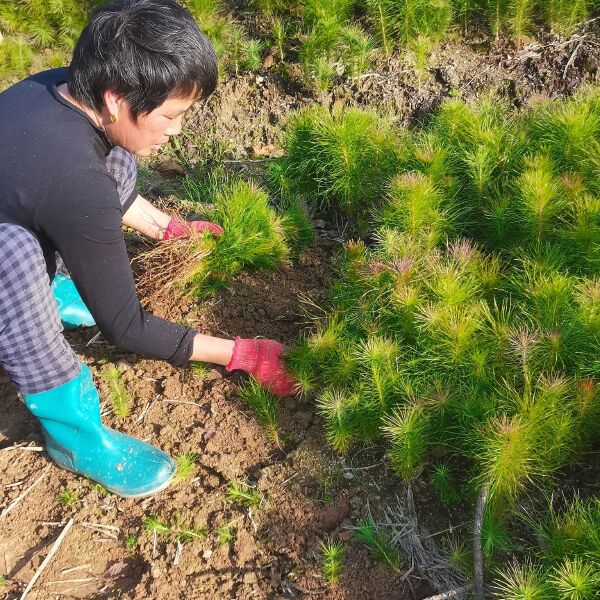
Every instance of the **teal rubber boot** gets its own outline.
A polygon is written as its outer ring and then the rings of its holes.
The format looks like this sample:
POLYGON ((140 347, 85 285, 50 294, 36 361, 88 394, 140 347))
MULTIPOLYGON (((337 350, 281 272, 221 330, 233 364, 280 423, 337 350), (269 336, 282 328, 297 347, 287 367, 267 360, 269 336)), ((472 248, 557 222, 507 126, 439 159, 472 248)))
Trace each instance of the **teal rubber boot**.
POLYGON ((71 279, 61 274, 57 274, 52 283, 52 289, 58 307, 61 320, 65 329, 74 329, 78 327, 90 327, 96 324, 94 319, 89 310, 83 301, 75 285, 71 279))
POLYGON ((100 484, 113 493, 123 497, 141 497, 154 494, 168 486, 174 476, 176 467, 174 460, 167 454, 147 443, 103 426, 100 417, 99 398, 88 365, 82 364, 81 371, 77 377, 58 387, 41 393, 23 395, 26 406, 39 419, 46 442, 46 449, 51 458, 61 467, 86 477, 100 484))

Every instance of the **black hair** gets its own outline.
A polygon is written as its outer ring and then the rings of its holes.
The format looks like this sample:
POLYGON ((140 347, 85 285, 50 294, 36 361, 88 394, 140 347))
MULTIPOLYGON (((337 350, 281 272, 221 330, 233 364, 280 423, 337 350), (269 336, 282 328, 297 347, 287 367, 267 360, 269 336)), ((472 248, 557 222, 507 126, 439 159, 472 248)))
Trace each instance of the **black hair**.
POLYGON ((67 81, 70 93, 78 101, 99 111, 104 107, 103 93, 110 90, 122 96, 129 104, 133 117, 150 112, 160 105, 173 93, 181 97, 189 97, 195 94, 203 98, 210 96, 217 85, 217 58, 211 43, 198 26, 189 12, 174 0, 113 0, 97 8, 91 21, 83 31, 75 47, 67 81))

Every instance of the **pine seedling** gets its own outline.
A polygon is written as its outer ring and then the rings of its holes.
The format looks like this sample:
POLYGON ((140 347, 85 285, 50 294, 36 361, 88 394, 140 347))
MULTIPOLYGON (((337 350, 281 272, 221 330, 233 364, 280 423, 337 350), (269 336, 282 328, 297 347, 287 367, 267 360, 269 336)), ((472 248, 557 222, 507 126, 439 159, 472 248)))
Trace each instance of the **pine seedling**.
MULTIPOLYGON (((276 268, 289 255, 281 220, 269 205, 266 193, 251 183, 237 182, 223 189, 217 196, 211 212, 211 218, 224 228, 224 233, 215 241, 212 251, 200 261, 194 271, 187 277, 186 286, 192 295, 200 297, 213 293, 228 282, 238 270, 245 268, 276 268)), ((203 241, 204 235, 197 238, 203 241)), ((195 251, 192 244, 191 252, 195 251)))
POLYGON ((329 386, 342 387, 350 384, 354 381, 358 371, 358 362, 355 348, 352 342, 342 340, 333 351, 321 365, 321 379, 327 382, 329 386))
POLYGON ((593 279, 585 279, 577 284, 575 294, 575 299, 579 309, 580 318, 587 332, 594 337, 600 336, 600 279, 595 278, 593 279))
POLYGON ((132 401, 130 396, 121 379, 123 374, 121 370, 113 364, 108 364, 103 373, 105 379, 109 385, 110 394, 109 399, 114 415, 121 419, 125 419, 131 414, 132 406, 132 401))
POLYGON ((545 149, 549 154, 559 172, 579 173, 583 178, 584 182, 588 182, 593 186, 595 177, 592 165, 597 158, 598 150, 598 137, 600 133, 600 112, 583 94, 572 99, 561 103, 548 104, 530 115, 528 122, 528 136, 532 145, 545 149))
POLYGON ((356 440, 358 434, 355 420, 358 406, 360 402, 360 397, 356 394, 352 394, 334 389, 327 389, 317 398, 317 407, 324 420, 328 439, 333 448, 338 452, 344 454, 348 452, 352 445, 356 440))
POLYGON ((278 55, 281 62, 285 61, 285 54, 287 34, 287 27, 285 22, 279 18, 273 18, 271 21, 271 38, 277 50, 278 55))
POLYGON ((497 595, 504 600, 546 600, 550 597, 551 591, 546 581, 546 577, 540 568, 528 563, 521 565, 514 563, 507 568, 500 572, 498 579, 494 587, 497 595))
POLYGON ((342 23, 348 20, 352 6, 352 0, 303 0, 304 14, 304 19, 308 26, 313 27, 324 27, 324 24, 332 22, 337 23, 342 23))
POLYGON ((533 23, 533 14, 536 2, 533 0, 513 0, 510 5, 508 19, 511 32, 517 44, 521 45, 530 33, 533 23))
POLYGON ((579 557, 565 559, 562 564, 554 569, 550 576, 550 580, 554 588, 556 589, 561 600, 591 600, 598 597, 600 590, 600 567, 591 561, 587 561, 579 557))
POLYGON ((575 382, 575 411, 582 430, 583 435, 593 434, 597 432, 600 422, 600 391, 597 381, 589 377, 585 377, 575 382))
POLYGON ((373 112, 355 109, 344 109, 333 114, 321 107, 311 107, 295 114, 287 124, 284 139, 286 155, 283 160, 284 171, 307 197, 318 205, 333 206, 348 214, 364 213, 378 200, 395 170, 398 161, 395 135, 388 121, 379 117, 373 112))
POLYGON ((378 42, 386 56, 390 56, 395 46, 395 15, 394 4, 389 0, 366 0, 367 11, 378 42))
POLYGON ((242 481, 236 480, 232 480, 229 485, 226 491, 226 497, 231 502, 247 508, 259 507, 264 501, 264 497, 258 489, 242 481))
POLYGON ((250 39, 243 42, 242 53, 242 66, 249 71, 258 71, 262 65, 263 43, 259 40, 250 39))
POLYGON ((315 233, 307 209, 297 196, 289 194, 283 201, 280 208, 281 212, 282 226, 286 240, 294 257, 298 257, 303 250, 313 245, 315 240, 315 233))
POLYGON ((58 499, 64 507, 68 508, 72 508, 79 500, 79 496, 77 492, 73 490, 65 489, 58 495, 58 499))
POLYGON ((4 576, 0 576, 0 589, 8 585, 8 579, 4 576))
POLYGON ((565 0, 551 0, 542 4, 544 15, 546 20, 553 28, 563 35, 567 36, 571 34, 577 25, 585 21, 589 18, 590 11, 596 6, 592 0, 575 0, 571 1, 565 0))
POLYGON ((406 0, 400 4, 391 0, 368 0, 367 9, 374 29, 386 55, 390 54, 395 44, 408 45, 420 36, 436 40, 440 40, 450 25, 452 16, 452 3, 448 0, 406 0))
POLYGON ((597 562, 600 557, 600 499, 593 498, 585 502, 576 497, 565 508, 559 512, 554 507, 550 500, 548 508, 548 516, 545 522, 538 523, 528 518, 524 519, 544 541, 546 545, 545 555, 549 563, 558 564, 566 557, 574 557, 578 556, 591 559, 597 562))
POLYGON ((174 483, 180 483, 190 478, 194 474, 198 457, 197 453, 189 452, 185 452, 175 456, 176 467, 176 471, 174 479, 174 483))
POLYGON ((360 75, 369 69, 372 63, 372 59, 374 48, 372 37, 357 26, 349 26, 341 29, 339 47, 340 58, 345 68, 345 73, 353 77, 360 75))
POLYGON ((305 68, 312 78, 316 92, 320 94, 331 89, 335 75, 335 68, 330 59, 324 56, 319 56, 308 64, 305 68))
POLYGON ((164 522, 158 519, 157 515, 151 515, 143 521, 142 526, 144 530, 149 533, 163 536, 167 536, 171 534, 171 528, 167 522, 164 522))
POLYGON ((471 576, 473 568, 473 554, 471 546, 464 542, 460 542, 456 537, 447 538, 446 549, 448 562, 456 569, 464 575, 471 576))
POLYGON ((320 362, 311 348, 306 338, 302 337, 286 352, 283 359, 288 370, 297 382, 299 390, 303 393, 307 394, 315 390, 318 384, 320 362))
POLYGON ((426 249, 430 249, 436 246, 451 230, 451 219, 442 206, 442 197, 433 182, 433 178, 419 173, 405 173, 395 178, 390 185, 386 203, 379 215, 379 225, 397 229, 415 238, 424 240, 426 249))
POLYGON ((511 547, 511 539, 501 519, 489 512, 484 515, 482 527, 482 546, 483 552, 486 558, 491 559, 495 553, 499 551, 504 552, 508 551, 511 547))
POLYGON ((372 516, 369 516, 355 527, 352 539, 367 546, 373 557, 378 561, 388 565, 392 570, 397 571, 401 568, 402 561, 396 548, 389 537, 381 531, 381 530, 375 523, 372 516))
POLYGON ((490 500, 498 498, 499 502, 505 501, 511 504, 528 482, 539 473, 535 460, 538 449, 527 423, 517 417, 511 418, 505 415, 501 417, 495 417, 491 419, 482 437, 481 449, 476 456, 480 466, 480 480, 489 484, 489 494, 490 500))
POLYGON ((371 336, 356 346, 356 358, 361 366, 363 386, 363 392, 367 392, 377 404, 382 415, 386 413, 392 401, 398 372, 395 367, 399 352, 398 344, 392 339, 375 336, 371 336))
POLYGON ((427 71, 427 66, 432 47, 432 43, 430 39, 423 35, 419 35, 413 40, 411 42, 409 46, 411 50, 413 67, 415 72, 418 77, 420 84, 423 77, 427 71))
POLYGON ((111 495, 111 491, 110 493, 107 488, 106 488, 100 484, 91 480, 88 480, 88 482, 92 488, 102 496, 103 496, 107 497, 111 495))
POLYGON ((558 272, 536 272, 535 267, 532 269, 525 266, 524 281, 522 289, 529 306, 527 311, 534 321, 545 330, 560 329, 560 325, 568 321, 572 313, 573 293, 576 283, 573 278, 558 272))
POLYGON ((526 239, 533 239, 539 244, 546 238, 554 220, 564 207, 564 202, 559 193, 560 187, 553 174, 553 168, 549 157, 542 155, 538 155, 525 160, 526 168, 520 179, 519 186, 521 192, 523 225, 525 229, 526 239))
POLYGON ((180 544, 184 544, 192 542, 197 539, 207 537, 207 531, 205 527, 196 527, 186 521, 178 515, 175 515, 170 526, 170 535, 173 541, 180 544))
POLYGON ((321 568, 324 579, 328 582, 330 586, 334 587, 338 584, 341 573, 342 565, 342 561, 345 551, 344 544, 338 540, 328 540, 320 543, 322 568, 321 568))
POLYGON ((254 379, 251 379, 239 389, 239 394, 242 401, 250 407, 255 414, 260 425, 264 428, 266 436, 271 442, 277 446, 281 446, 281 439, 279 433, 277 414, 277 401, 275 397, 266 390, 254 379))
POLYGON ((216 534, 219 545, 230 545, 235 543, 237 535, 237 531, 235 527, 230 523, 222 523, 217 529, 216 534))
POLYGON ((424 412, 423 407, 415 404, 410 404, 400 408, 394 408, 391 414, 384 418, 383 432, 390 441, 391 445, 390 454, 390 461, 395 472, 406 482, 413 480, 419 475, 424 465, 429 441, 429 428, 428 415, 424 412))
POLYGON ((205 379, 210 371, 210 368, 208 364, 200 361, 195 361, 191 364, 190 368, 192 372, 197 379, 201 381, 205 379))
POLYGON ((131 556, 135 556, 137 552, 136 549, 138 541, 138 536, 134 534, 130 534, 125 541, 125 546, 129 555, 131 556))
POLYGON ((457 501, 458 497, 455 489, 454 480, 450 467, 447 463, 440 463, 435 465, 432 471, 430 480, 432 485, 439 492, 442 503, 447 507, 457 501))
POLYGON ((451 264, 449 265, 434 265, 432 269, 426 284, 433 295, 435 300, 441 303, 445 307, 452 309, 468 305, 471 301, 476 300, 479 295, 479 285, 475 276, 466 269, 451 264))

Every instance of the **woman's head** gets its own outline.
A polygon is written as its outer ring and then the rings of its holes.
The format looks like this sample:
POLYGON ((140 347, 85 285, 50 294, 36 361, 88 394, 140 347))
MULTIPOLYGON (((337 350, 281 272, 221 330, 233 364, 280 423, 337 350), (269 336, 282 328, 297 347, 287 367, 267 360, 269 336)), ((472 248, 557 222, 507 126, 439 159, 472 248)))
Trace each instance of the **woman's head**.
POLYGON ((145 155, 180 131, 182 115, 195 99, 208 97, 215 89, 217 81, 217 61, 214 49, 188 12, 173 0, 114 0, 100 7, 78 40, 69 71, 68 85, 70 93, 77 101, 102 115, 107 135, 112 142, 140 155, 145 155))

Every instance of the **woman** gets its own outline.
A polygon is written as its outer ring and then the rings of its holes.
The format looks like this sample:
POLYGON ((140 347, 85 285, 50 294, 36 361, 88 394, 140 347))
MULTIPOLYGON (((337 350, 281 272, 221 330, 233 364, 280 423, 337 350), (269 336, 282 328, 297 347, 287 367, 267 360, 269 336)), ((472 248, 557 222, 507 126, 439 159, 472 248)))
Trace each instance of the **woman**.
POLYGON ((174 475, 175 463, 168 455, 146 443, 102 426, 98 398, 88 366, 82 365, 62 334, 61 318, 65 326, 97 324, 106 338, 119 348, 183 367, 189 360, 210 362, 246 371, 277 395, 291 395, 294 386, 280 359, 281 345, 269 340, 229 340, 211 337, 144 312, 137 297, 122 230, 122 223, 156 240, 181 236, 191 229, 221 234, 220 226, 205 222, 183 223, 160 211, 135 192, 135 163, 131 153, 146 157, 180 132, 183 114, 197 98, 206 98, 216 89, 217 63, 213 49, 188 12, 172 0, 115 0, 101 7, 78 40, 70 68, 43 72, 17 84, 0 94, 0 147, 4 149, 0 170, 0 363, 6 369, 30 411, 39 418, 49 454, 58 465, 92 479, 119 496, 138 497, 153 494, 167 486, 174 475), (55 276, 57 251, 71 276, 55 276))

